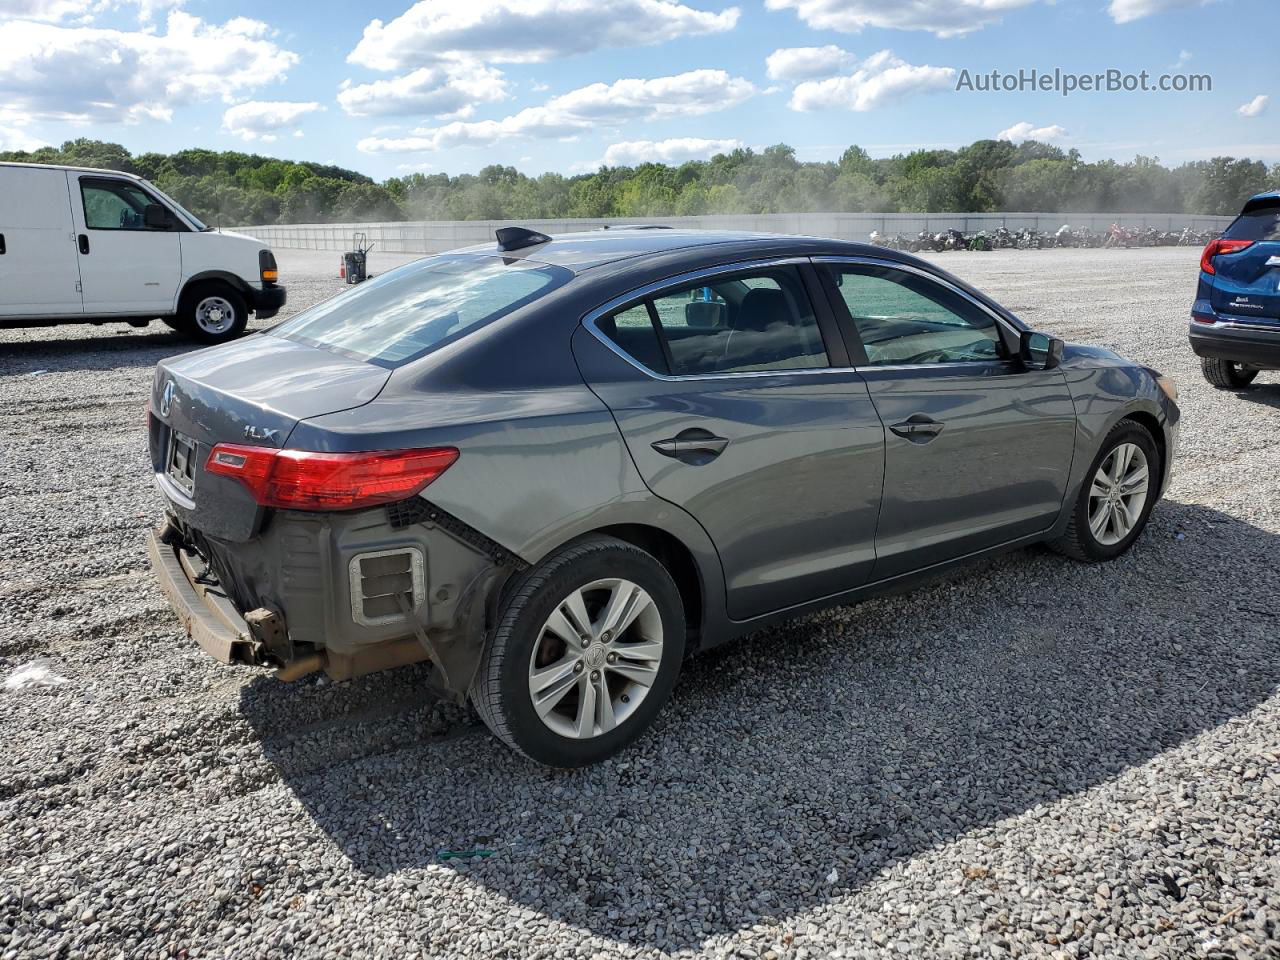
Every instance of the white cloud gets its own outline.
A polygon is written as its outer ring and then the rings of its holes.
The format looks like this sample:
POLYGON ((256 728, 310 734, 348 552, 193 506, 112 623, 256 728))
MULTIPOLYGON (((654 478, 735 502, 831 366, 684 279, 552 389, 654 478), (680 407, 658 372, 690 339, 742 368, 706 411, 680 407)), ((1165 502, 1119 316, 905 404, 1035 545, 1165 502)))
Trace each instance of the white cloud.
POLYGON ((852 68, 857 60, 852 54, 833 44, 820 47, 806 47, 777 49, 766 58, 766 72, 769 79, 787 82, 826 78, 852 68))
POLYGON ((866 59, 850 74, 803 82, 795 87, 789 104, 792 110, 807 111, 836 108, 863 112, 922 93, 952 87, 955 68, 926 65, 916 66, 895 57, 891 51, 883 50, 866 59))
POLYGON ((717 13, 695 9, 673 0, 445 0, 421 0, 389 23, 372 19, 347 61, 380 70, 397 70, 427 65, 447 55, 465 54, 492 62, 540 62, 603 48, 661 44, 678 37, 723 32, 733 29, 740 14, 736 7, 717 13))
POLYGON ((1256 96, 1249 102, 1240 106, 1237 110, 1238 114, 1244 117, 1249 118, 1260 116, 1266 111, 1269 101, 1269 96, 1260 94, 1256 96))
POLYGON ((1186 65, 1194 56, 1192 52, 1184 49, 1179 52, 1177 60, 1169 69, 1178 69, 1186 65))
POLYGON ((746 79, 733 77, 724 71, 704 69, 668 77, 649 79, 622 79, 611 84, 595 83, 550 99, 542 106, 528 108, 500 120, 449 123, 439 127, 414 130, 413 136, 400 138, 365 138, 358 143, 358 149, 370 153, 437 150, 466 145, 483 145, 513 138, 568 138, 603 127, 709 113, 737 105, 755 94, 757 89, 746 79))
POLYGON ((184 0, 0 0, 0 19, 12 18, 50 22, 66 21, 87 22, 99 14, 111 10, 126 7, 136 7, 139 20, 145 22, 150 21, 157 12, 182 6, 184 0))
POLYGON ((0 99, 10 112, 49 120, 107 122, 136 121, 146 117, 169 120, 174 108, 198 100, 233 97, 284 77, 299 57, 275 44, 266 23, 239 17, 218 26, 181 12, 170 13, 165 33, 134 32, 88 27, 64 27, 27 21, 6 23, 0 51, 0 99))
POLYGON ((17 125, 11 126, 0 125, 0 151, 33 151, 45 146, 50 146, 47 142, 28 134, 17 125))
POLYGON ((903 0, 897 3, 887 3, 882 0, 766 0, 766 7, 771 10, 794 9, 801 20, 811 28, 856 33, 867 27, 919 30, 929 31, 941 37, 956 36, 975 31, 998 21, 1004 13, 1031 4, 1037 0, 903 0))
POLYGON ((1043 142, 1051 142, 1065 138, 1068 134, 1067 130, 1059 125, 1048 125, 1040 127, 1034 127, 1031 123, 1023 121, 997 133, 995 139, 1016 142, 1031 140, 1043 142))
MULTIPOLYGON (((250 101, 230 107, 223 113, 223 129, 247 141, 260 140, 264 142, 273 142, 281 132, 294 128, 303 116, 324 109, 318 102, 263 101, 250 101)), ((301 136, 301 130, 293 130, 295 136, 301 136)))
POLYGON ((345 82, 338 95, 338 101, 346 113, 358 116, 416 115, 469 116, 477 104, 499 101, 507 97, 506 83, 500 71, 471 60, 452 60, 433 66, 423 67, 396 78, 355 85, 345 82))
POLYGON ((1198 4, 1203 4, 1209 0, 1111 0, 1107 10, 1115 23, 1128 23, 1155 14, 1170 10, 1188 7, 1198 4))
POLYGON ((647 162, 656 162, 674 165, 691 160, 706 159, 717 154, 727 153, 743 147, 742 140, 730 139, 671 138, 660 141, 640 140, 619 142, 611 145, 605 151, 603 164, 611 166, 632 166, 647 162))

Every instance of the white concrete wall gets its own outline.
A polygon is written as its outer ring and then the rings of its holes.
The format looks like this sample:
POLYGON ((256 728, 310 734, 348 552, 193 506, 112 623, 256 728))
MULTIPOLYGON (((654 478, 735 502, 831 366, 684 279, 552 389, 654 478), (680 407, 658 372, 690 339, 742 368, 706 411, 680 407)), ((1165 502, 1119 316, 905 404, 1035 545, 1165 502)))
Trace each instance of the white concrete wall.
POLYGON ((959 213, 892 213, 813 213, 610 219, 573 219, 506 221, 489 220, 244 226, 236 228, 276 247, 319 250, 343 251, 352 249, 352 234, 363 231, 376 250, 386 253, 434 253, 493 240, 496 227, 520 225, 552 235, 630 223, 656 223, 679 227, 738 230, 811 235, 866 242, 872 229, 883 234, 933 232, 956 227, 967 232, 991 231, 1003 224, 1014 230, 1027 227, 1041 231, 1054 231, 1064 223, 1103 232, 1114 222, 1133 227, 1153 226, 1161 230, 1180 230, 1187 225, 1199 229, 1223 229, 1234 218, 1169 214, 959 213))

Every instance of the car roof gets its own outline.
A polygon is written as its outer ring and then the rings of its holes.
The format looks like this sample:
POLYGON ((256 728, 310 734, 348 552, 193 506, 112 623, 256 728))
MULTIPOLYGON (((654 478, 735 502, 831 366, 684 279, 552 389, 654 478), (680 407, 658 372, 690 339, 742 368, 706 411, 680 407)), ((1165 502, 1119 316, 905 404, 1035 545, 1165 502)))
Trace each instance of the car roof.
POLYGON ((757 248, 761 255, 778 256, 780 246, 795 255, 816 255, 824 252, 883 255, 889 252, 880 247, 822 238, 742 231, 622 227, 553 235, 549 241, 506 251, 499 250, 496 241, 462 248, 453 253, 495 256, 560 266, 579 272, 622 261, 636 260, 694 248, 722 247, 727 259, 743 253, 749 257, 757 248))
POLYGON ((92 173, 109 174, 139 181, 143 179, 137 175, 117 170, 79 166, 48 164, 14 161, 0 161, 0 167, 15 167, 92 173))

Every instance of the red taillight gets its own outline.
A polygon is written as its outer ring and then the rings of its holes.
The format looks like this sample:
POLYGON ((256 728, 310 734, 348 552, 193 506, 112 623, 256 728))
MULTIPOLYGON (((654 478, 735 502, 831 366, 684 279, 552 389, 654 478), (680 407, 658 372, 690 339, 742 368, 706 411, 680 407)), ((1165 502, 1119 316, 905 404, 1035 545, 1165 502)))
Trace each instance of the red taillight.
POLYGON ((455 462, 459 454, 454 448, 356 453, 329 453, 285 450, 234 444, 218 444, 213 448, 205 465, 208 472, 237 479, 247 487, 259 505, 298 510, 348 510, 401 500, 416 495, 455 462))
POLYGON ((1203 250, 1200 265, 1202 271, 1212 275, 1217 274, 1213 262, 1214 256, 1237 253, 1252 245, 1254 241, 1217 238, 1209 242, 1203 250))

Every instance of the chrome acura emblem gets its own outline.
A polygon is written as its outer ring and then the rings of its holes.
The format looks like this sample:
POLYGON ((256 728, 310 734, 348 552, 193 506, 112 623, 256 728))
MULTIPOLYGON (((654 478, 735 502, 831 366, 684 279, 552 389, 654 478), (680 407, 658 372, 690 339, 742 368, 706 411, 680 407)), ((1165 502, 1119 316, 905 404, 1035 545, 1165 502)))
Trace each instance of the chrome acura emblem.
POLYGON ((275 443, 278 437, 278 432, 274 429, 265 428, 254 425, 246 425, 244 428, 244 439, 275 443))
POLYGON ((175 389, 174 382, 171 380, 166 383, 162 393, 159 405, 159 414, 163 417, 168 417, 175 389))

